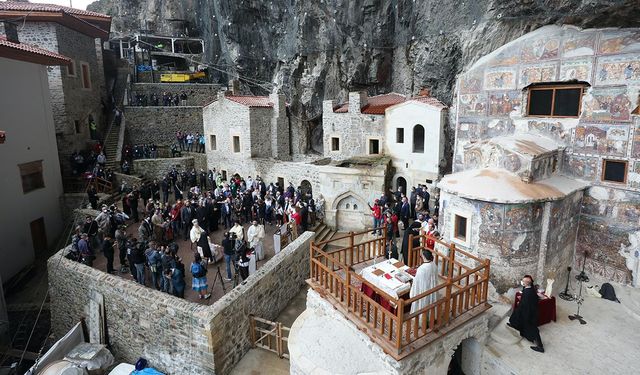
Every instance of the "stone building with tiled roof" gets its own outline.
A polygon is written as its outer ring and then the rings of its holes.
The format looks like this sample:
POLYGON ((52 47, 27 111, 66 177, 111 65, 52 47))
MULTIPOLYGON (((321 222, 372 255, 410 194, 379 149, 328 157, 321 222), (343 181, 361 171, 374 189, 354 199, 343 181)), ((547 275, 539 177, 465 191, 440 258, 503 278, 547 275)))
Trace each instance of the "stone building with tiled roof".
POLYGON ((391 158, 394 169, 391 177, 394 189, 401 185, 406 193, 407 186, 413 186, 428 180, 435 180, 440 176, 444 155, 444 129, 447 118, 447 106, 429 95, 428 90, 423 90, 420 95, 414 97, 393 93, 369 97, 365 92, 351 92, 347 102, 339 104, 332 100, 325 101, 323 105, 323 144, 325 156, 337 160, 354 157, 385 155, 391 158))
POLYGON ((0 5, 0 35, 5 33, 3 21, 19 25, 18 36, 20 42, 29 44, 52 53, 66 56, 71 62, 65 66, 51 66, 48 76, 50 93, 55 125, 55 129, 63 175, 70 175, 69 157, 74 152, 90 147, 105 129, 106 118, 103 107, 107 102, 102 53, 102 40, 108 38, 111 21, 111 17, 101 14, 57 5, 3 1, 0 5), (97 126, 96 132, 90 129, 92 122, 97 126))
POLYGON ((68 57, 24 43, 20 43, 11 32, 9 37, 0 36, 0 81, 2 85, 0 92, 0 132, 3 136, 0 142, 0 169, 4 175, 0 182, 0 190, 3 196, 3 208, 0 212, 0 226, 6 230, 0 250, 0 281, 6 282, 34 262, 36 254, 47 251, 51 241, 58 237, 62 229, 60 199, 63 194, 51 101, 48 84, 48 70, 71 63, 68 57))

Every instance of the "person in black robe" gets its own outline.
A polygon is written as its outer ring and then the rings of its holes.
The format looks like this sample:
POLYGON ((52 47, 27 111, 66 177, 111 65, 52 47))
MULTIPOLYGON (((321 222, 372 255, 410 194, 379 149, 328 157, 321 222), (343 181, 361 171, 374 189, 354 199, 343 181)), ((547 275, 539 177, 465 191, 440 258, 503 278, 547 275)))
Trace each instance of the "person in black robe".
POLYGON ((408 258, 409 260, 409 239, 410 235, 414 235, 413 242, 413 248, 420 247, 420 240, 419 236, 420 232, 420 228, 422 224, 421 220, 422 216, 420 215, 418 220, 411 223, 408 228, 404 231, 402 245, 402 255, 404 264, 409 265, 408 258))
POLYGON ((522 294, 520 302, 511 315, 507 324, 510 327, 518 330, 521 336, 534 343, 536 345, 529 347, 535 351, 544 353, 544 349, 537 325, 538 319, 538 296, 534 287, 533 278, 529 275, 525 275, 521 281, 523 288, 522 294))
POLYGON ((204 231, 197 242, 197 246, 201 247, 202 248, 203 256, 208 262, 209 263, 213 263, 214 261, 210 246, 209 247, 209 243, 208 232, 204 231))

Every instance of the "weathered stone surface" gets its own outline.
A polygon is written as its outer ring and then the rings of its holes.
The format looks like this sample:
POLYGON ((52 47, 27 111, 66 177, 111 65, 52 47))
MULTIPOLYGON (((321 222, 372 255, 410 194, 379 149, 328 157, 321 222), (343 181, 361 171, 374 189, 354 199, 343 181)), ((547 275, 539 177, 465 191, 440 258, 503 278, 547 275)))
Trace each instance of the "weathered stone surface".
POLYGON ((139 107, 127 106, 125 109, 126 123, 129 141, 131 144, 144 143, 153 143, 167 146, 177 142, 175 136, 176 132, 180 131, 194 134, 198 132, 202 134, 203 130, 202 125, 202 107, 195 106, 159 107, 139 107))
POLYGON ((118 277, 64 258, 62 250, 49 259, 48 266, 52 324, 54 334, 61 338, 81 317, 88 317, 85 309, 93 293, 100 293, 104 298, 109 342, 117 360, 133 363, 141 356, 147 358, 157 369, 172 374, 227 374, 250 347, 249 326, 249 313, 268 319, 275 319, 279 313, 299 291, 309 273, 309 244, 315 233, 305 232, 241 284, 212 305, 208 306, 186 301, 140 285, 130 280, 118 277))

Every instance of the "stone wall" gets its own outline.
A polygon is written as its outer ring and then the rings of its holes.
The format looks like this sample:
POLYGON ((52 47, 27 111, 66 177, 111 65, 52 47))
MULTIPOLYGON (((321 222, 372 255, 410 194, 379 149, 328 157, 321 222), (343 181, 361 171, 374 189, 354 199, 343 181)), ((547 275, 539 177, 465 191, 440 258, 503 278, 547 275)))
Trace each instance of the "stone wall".
POLYGON ((210 374, 214 372, 214 361, 206 331, 210 321, 207 312, 211 307, 186 301, 138 284, 130 280, 106 273, 62 257, 63 249, 48 260, 49 285, 51 300, 51 325, 55 335, 60 338, 83 317, 88 318, 86 307, 100 295, 104 298, 108 336, 112 352, 118 360, 133 363, 141 356, 146 358, 159 370, 174 374, 210 374))
POLYGON ((141 356, 145 357, 158 369, 169 374, 191 374, 196 375, 227 374, 249 349, 250 343, 248 314, 252 314, 268 319, 274 319, 298 292, 309 274, 309 244, 315 233, 306 232, 267 262, 243 283, 210 306, 190 302, 140 285, 130 280, 121 278, 64 258, 62 250, 48 260, 49 285, 51 293, 51 322, 54 334, 60 338, 82 317, 88 318, 86 307, 102 295, 104 302, 109 343, 117 360, 133 363, 141 356))
POLYGON ((194 159, 191 155, 187 157, 172 158, 140 159, 134 160, 133 164, 135 172, 150 179, 156 179, 161 180, 174 166, 179 170, 190 170, 194 168, 194 159))
POLYGON ((384 115, 369 115, 351 112, 345 113, 334 113, 332 107, 332 101, 326 101, 324 106, 323 117, 323 141, 324 155, 335 160, 345 159, 357 156, 365 156, 369 154, 368 145, 368 138, 379 139, 379 143, 380 153, 383 153, 385 140, 384 115), (332 151, 332 138, 339 138, 339 151, 332 151))
POLYGON ((129 143, 133 144, 140 143, 155 143, 158 145, 169 145, 176 142, 175 135, 176 131, 191 132, 195 135, 196 132, 202 133, 202 108, 197 106, 173 107, 135 107, 127 106, 125 109, 125 115, 127 119, 127 129, 129 136, 129 143))
POLYGON ((309 248, 314 232, 305 232, 282 251, 276 255, 243 283, 214 304, 210 313, 214 316, 210 324, 211 344, 215 359, 215 370, 217 374, 227 375, 250 348, 249 322, 248 315, 252 314, 265 319, 274 320, 279 314, 297 294, 309 276, 309 248))
POLYGON ((441 216, 440 221, 440 231, 446 241, 454 243, 459 247, 474 254, 491 260, 491 282, 500 294, 515 286, 522 275, 530 274, 541 283, 548 277, 560 280, 566 276, 563 270, 572 265, 574 250, 573 246, 576 235, 582 192, 576 192, 558 201, 511 204, 478 201, 462 198, 442 191, 440 197, 441 216), (467 240, 464 244, 453 236, 454 218, 456 214, 468 219, 467 240))
POLYGON ((295 375, 339 373, 357 373, 405 375, 429 374, 444 375, 448 373, 448 368, 455 350, 461 343, 473 340, 485 343, 488 331, 488 318, 489 314, 485 313, 478 317, 449 332, 443 337, 438 339, 401 360, 396 360, 385 352, 354 324, 338 311, 315 291, 311 288, 307 295, 307 310, 294 322, 289 337, 290 365, 290 373, 295 375), (322 331, 335 332, 333 336, 339 341, 329 341, 332 335, 322 331))
POLYGON ((220 85, 214 84, 179 83, 178 83, 134 83, 130 94, 132 99, 135 99, 135 95, 139 93, 147 95, 148 100, 154 92, 160 100, 160 104, 162 105, 162 96, 163 92, 168 92, 172 94, 179 94, 183 92, 187 93, 187 106, 203 106, 210 103, 216 99, 218 90, 220 89, 220 85))

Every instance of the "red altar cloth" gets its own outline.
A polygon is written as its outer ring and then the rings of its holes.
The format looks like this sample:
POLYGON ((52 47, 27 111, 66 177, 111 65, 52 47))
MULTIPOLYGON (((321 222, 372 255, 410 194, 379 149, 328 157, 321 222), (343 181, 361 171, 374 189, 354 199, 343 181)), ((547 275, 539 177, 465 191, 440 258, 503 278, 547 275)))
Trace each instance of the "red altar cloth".
MULTIPOLYGON (((538 326, 540 326, 550 322, 551 320, 556 321, 556 300, 554 296, 548 297, 544 296, 546 297, 538 300, 538 326)), ((521 292, 517 292, 515 298, 513 309, 517 307, 520 302, 521 298, 521 292)))

